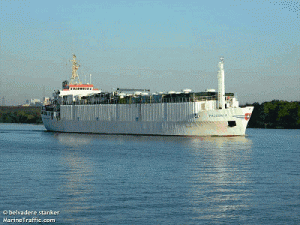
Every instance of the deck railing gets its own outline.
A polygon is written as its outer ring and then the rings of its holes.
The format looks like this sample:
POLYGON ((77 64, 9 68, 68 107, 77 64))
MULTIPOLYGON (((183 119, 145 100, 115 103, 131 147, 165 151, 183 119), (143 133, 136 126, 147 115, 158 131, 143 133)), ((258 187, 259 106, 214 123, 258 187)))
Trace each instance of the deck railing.
POLYGON ((185 98, 179 97, 159 97, 145 96, 142 96, 138 97, 124 97, 126 98, 113 97, 109 99, 97 98, 88 98, 75 101, 61 101, 62 105, 77 105, 96 104, 145 104, 166 103, 174 103, 193 102, 206 101, 217 100, 217 96, 198 96, 185 98))

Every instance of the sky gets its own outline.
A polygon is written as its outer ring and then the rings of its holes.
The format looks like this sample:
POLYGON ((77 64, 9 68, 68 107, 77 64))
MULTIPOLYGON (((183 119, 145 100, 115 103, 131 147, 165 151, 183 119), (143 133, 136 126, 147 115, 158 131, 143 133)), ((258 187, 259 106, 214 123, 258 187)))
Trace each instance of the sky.
POLYGON ((195 1, 183 0, 161 1, 135 1, 65 0, 61 1, 19 0, 0 0, 0 97, 5 99, 5 105, 24 104, 27 99, 41 99, 45 96, 51 97, 53 90, 60 90, 62 81, 71 79, 71 55, 76 54, 80 67, 78 71, 82 83, 89 82, 89 74, 95 87, 105 91, 112 91, 118 88, 142 88, 149 89, 153 92, 164 91, 180 91, 187 88, 197 92, 218 88, 217 81, 218 63, 221 56, 225 58, 225 91, 231 93, 235 93, 242 104, 275 100, 300 101, 300 0, 225 0, 195 1))

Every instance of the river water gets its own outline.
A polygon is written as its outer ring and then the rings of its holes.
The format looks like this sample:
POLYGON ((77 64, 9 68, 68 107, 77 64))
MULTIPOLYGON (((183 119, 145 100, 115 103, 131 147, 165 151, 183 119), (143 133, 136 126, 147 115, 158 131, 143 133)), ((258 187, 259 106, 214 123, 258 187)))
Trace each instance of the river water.
POLYGON ((205 138, 149 136, 131 136, 76 134, 46 132, 42 125, 0 124, 0 207, 3 224, 16 223, 44 222, 48 224, 300 224, 300 130, 247 129, 247 137, 209 137, 205 138))

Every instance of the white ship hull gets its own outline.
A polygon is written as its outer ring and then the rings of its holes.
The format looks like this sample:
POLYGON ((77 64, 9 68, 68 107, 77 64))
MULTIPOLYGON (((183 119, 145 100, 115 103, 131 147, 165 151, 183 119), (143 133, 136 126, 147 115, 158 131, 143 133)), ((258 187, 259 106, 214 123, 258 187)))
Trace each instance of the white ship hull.
POLYGON ((245 135, 246 128, 251 114, 254 107, 236 108, 232 108, 216 110, 201 110, 202 105, 208 104, 204 102, 187 102, 185 103, 167 103, 145 104, 110 104, 88 105, 61 105, 60 110, 60 114, 51 112, 42 115, 43 123, 48 131, 86 133, 113 134, 150 135, 170 135, 193 136, 232 136, 245 135))

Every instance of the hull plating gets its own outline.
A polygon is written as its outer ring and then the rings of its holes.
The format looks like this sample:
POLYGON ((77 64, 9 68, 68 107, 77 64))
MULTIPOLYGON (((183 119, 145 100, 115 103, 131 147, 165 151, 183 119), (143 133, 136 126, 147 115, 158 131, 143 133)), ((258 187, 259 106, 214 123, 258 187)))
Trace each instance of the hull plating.
POLYGON ((199 111, 194 104, 182 106, 178 109, 178 113, 171 110, 172 115, 167 112, 162 105, 161 109, 155 109, 153 112, 149 111, 146 113, 161 115, 154 119, 152 114, 148 119, 146 116, 142 117, 143 110, 137 107, 136 114, 130 111, 127 117, 127 121, 120 116, 126 111, 118 110, 116 104, 114 110, 108 107, 109 110, 106 116, 101 117, 101 113, 97 114, 97 109, 93 106, 88 106, 84 109, 77 107, 78 108, 65 107, 66 116, 59 118, 47 115, 42 115, 43 122, 47 130, 51 131, 66 132, 114 134, 127 134, 150 135, 172 135, 195 136, 228 136, 245 135, 247 124, 250 118, 246 116, 251 114, 254 107, 238 108, 233 108, 218 110, 199 111), (89 112, 92 109, 94 116, 89 112), (82 115, 79 114, 81 109, 82 115))

